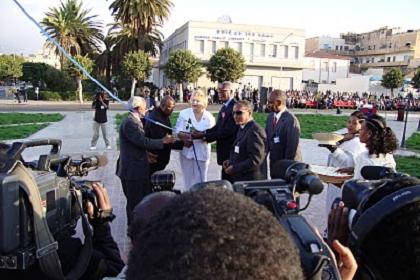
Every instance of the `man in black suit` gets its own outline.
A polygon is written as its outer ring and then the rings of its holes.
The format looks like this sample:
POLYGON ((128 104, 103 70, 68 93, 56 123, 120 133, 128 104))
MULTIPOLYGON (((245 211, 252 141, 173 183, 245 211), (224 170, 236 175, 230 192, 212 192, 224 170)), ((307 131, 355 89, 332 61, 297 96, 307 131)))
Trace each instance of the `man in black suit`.
POLYGON ((151 149, 163 149, 165 144, 170 144, 174 143, 174 136, 167 134, 161 139, 151 139, 146 137, 141 119, 146 114, 146 103, 143 97, 135 96, 128 101, 131 109, 127 117, 121 124, 119 133, 120 143, 120 157, 117 166, 117 174, 121 180, 123 191, 127 200, 126 210, 127 214, 127 223, 130 224, 131 220, 131 213, 134 208, 147 194, 151 193, 150 176, 150 171, 148 155, 146 150, 151 149))
POLYGON ((265 178, 262 169, 266 156, 267 139, 264 129, 257 124, 252 118, 252 104, 248 101, 243 100, 237 102, 234 107, 233 111, 235 123, 240 126, 233 145, 230 152, 230 158, 223 163, 223 168, 227 175, 232 176, 233 182, 238 181, 260 180, 265 178))
MULTIPOLYGON (((164 148, 160 150, 149 150, 149 157, 154 157, 154 162, 150 164, 150 175, 157 171, 164 170, 168 163, 170 159, 171 149, 181 150, 185 144, 181 141, 177 141, 173 144, 164 145, 164 148)), ((153 120, 161 123, 169 127, 171 127, 170 117, 175 107, 175 103, 174 99, 170 96, 164 96, 159 106, 148 115, 149 118, 153 120)), ((145 130, 146 137, 153 139, 159 139, 163 138, 167 134, 172 134, 172 131, 165 128, 157 125, 150 121, 146 121, 145 130)))
MULTIPOLYGON (((191 136, 195 139, 202 139, 210 143, 216 141, 217 161, 218 165, 222 165, 224 161, 229 159, 230 150, 235 138, 238 128, 234 120, 232 112, 235 102, 233 95, 233 90, 232 83, 225 80, 219 90, 219 99, 224 102, 224 103, 218 114, 218 118, 215 126, 203 132, 196 132, 191 136)), ((224 169, 222 168, 221 178, 227 180, 232 181, 231 176, 225 173, 224 169)))
POLYGON ((301 154, 299 145, 300 131, 300 124, 296 117, 287 110, 286 105, 286 93, 279 90, 275 90, 268 96, 268 106, 272 112, 267 116, 266 128, 266 132, 270 157, 270 175, 272 178, 276 171, 272 168, 276 161, 285 159, 301 161, 301 154))

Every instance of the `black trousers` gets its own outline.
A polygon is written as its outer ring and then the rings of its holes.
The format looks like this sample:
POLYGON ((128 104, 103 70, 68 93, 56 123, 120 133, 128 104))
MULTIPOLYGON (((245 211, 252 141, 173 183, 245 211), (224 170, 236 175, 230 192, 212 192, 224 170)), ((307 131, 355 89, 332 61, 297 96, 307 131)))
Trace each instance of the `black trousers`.
POLYGON ((130 226, 132 219, 132 213, 136 205, 146 196, 152 192, 150 182, 148 177, 147 179, 137 180, 121 180, 123 191, 127 201, 126 205, 127 223, 130 226))

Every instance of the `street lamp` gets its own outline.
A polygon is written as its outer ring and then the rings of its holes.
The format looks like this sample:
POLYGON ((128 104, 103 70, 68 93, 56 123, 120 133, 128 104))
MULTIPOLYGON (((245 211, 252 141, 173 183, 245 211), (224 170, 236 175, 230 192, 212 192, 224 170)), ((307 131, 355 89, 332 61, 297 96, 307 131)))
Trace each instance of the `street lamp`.
POLYGON ((410 100, 410 98, 406 98, 405 101, 405 108, 406 112, 404 124, 403 134, 401 142, 401 147, 404 148, 405 148, 406 144, 405 138, 406 134, 406 128, 408 119, 408 115, 410 100))

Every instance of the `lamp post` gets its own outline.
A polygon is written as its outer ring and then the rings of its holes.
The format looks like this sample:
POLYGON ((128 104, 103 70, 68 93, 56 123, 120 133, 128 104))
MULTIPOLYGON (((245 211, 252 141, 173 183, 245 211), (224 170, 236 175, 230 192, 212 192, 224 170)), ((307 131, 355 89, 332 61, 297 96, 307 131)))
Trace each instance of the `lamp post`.
POLYGON ((408 113, 409 109, 410 99, 406 98, 405 107, 406 112, 405 116, 404 125, 403 134, 401 142, 401 148, 405 148, 406 146, 405 135, 406 137, 406 129, 408 118, 408 113))

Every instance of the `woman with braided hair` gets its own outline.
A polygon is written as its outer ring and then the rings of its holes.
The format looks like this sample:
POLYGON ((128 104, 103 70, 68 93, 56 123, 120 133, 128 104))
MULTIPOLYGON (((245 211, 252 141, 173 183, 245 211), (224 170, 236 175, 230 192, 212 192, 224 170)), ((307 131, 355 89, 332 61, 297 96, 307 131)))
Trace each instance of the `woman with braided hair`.
POLYGON ((386 121, 381 117, 377 115, 373 115, 363 121, 359 136, 361 142, 366 144, 367 151, 360 154, 355 160, 354 175, 354 179, 362 179, 361 171, 362 167, 371 165, 378 166, 382 166, 392 168, 395 172, 396 164, 392 154, 397 148, 398 142, 394 132, 386 125, 386 121))

